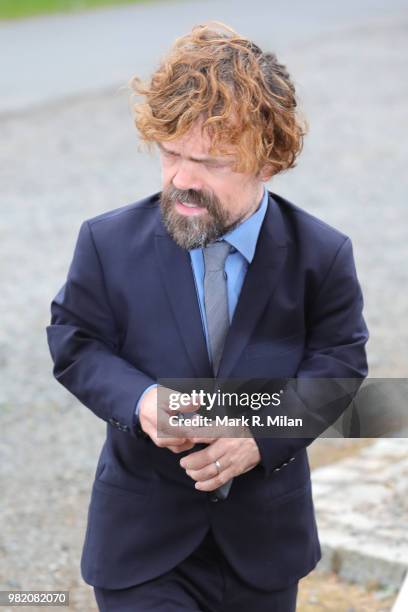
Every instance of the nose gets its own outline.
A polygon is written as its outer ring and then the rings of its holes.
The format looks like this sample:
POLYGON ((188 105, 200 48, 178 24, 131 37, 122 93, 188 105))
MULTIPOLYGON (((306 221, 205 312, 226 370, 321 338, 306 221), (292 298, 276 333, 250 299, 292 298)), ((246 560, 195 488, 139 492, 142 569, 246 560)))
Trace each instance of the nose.
POLYGON ((172 182, 175 188, 182 190, 186 190, 190 189, 201 190, 202 188, 202 183, 199 177, 199 170, 196 162, 191 161, 187 160, 180 160, 177 168, 176 172, 173 177, 172 182))

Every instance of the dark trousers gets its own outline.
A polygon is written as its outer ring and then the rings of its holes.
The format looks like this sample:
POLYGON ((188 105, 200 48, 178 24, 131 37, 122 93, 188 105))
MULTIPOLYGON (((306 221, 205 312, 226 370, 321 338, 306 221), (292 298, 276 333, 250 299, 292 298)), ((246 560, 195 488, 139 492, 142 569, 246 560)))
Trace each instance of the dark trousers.
POLYGON ((288 588, 276 591, 262 591, 246 585, 235 573, 223 556, 212 535, 210 530, 197 549, 174 569, 158 577, 127 589, 113 590, 94 587, 95 595, 100 612, 261 612, 296 612, 297 582, 288 588))

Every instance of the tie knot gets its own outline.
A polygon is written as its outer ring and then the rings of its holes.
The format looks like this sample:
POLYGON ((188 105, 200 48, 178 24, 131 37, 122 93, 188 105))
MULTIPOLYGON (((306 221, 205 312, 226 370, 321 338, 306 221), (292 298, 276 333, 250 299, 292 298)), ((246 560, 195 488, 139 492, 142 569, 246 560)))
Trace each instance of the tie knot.
POLYGON ((231 247, 227 242, 223 241, 219 241, 210 244, 203 249, 205 268, 206 272, 213 272, 217 271, 224 270, 225 261, 230 251, 231 247))

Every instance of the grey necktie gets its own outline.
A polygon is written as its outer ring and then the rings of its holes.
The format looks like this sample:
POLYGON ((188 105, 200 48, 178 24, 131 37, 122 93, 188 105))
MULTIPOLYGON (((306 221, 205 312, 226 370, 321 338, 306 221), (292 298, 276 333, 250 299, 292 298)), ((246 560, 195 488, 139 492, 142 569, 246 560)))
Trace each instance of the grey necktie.
POLYGON ((227 283, 226 274, 224 270, 224 265, 230 249, 230 245, 224 241, 219 241, 208 245, 207 247, 203 249, 205 266, 204 287, 204 299, 210 348, 212 359, 214 375, 217 375, 224 345, 229 326, 227 283))
MULTIPOLYGON (((230 245, 224 241, 219 241, 208 245, 207 247, 203 249, 205 266, 204 287, 204 299, 210 348, 212 358, 214 375, 217 375, 222 354, 229 325, 228 299, 227 286, 227 278, 224 268, 226 259, 231 249, 230 245)), ((219 499, 225 499, 228 495, 233 479, 230 480, 214 491, 215 497, 219 499)))

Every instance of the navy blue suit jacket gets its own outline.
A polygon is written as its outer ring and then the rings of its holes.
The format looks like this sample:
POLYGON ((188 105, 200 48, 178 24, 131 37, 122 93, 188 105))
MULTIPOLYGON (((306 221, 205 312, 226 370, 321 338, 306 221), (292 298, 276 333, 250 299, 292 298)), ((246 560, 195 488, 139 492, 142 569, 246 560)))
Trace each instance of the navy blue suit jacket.
MULTIPOLYGON (((189 255, 170 238, 161 220, 158 194, 83 222, 65 284, 51 303, 52 319, 47 331, 56 379, 107 424, 106 439, 101 452, 93 485, 81 565, 84 581, 101 588, 124 588, 152 578, 174 567, 194 550, 210 527, 225 556, 241 577, 254 586, 277 590, 291 584, 314 568, 321 555, 314 514, 306 447, 313 439, 257 439, 262 461, 253 469, 235 478, 228 499, 213 504, 211 495, 195 490, 193 482, 179 465, 181 455, 158 447, 138 433, 134 421, 135 404, 146 387, 161 378, 212 378, 189 255)), ((356 275, 350 238, 274 193, 269 192, 268 208, 227 337, 218 377, 248 378, 311 377, 364 378, 367 374, 365 344, 369 335, 362 315, 363 299, 356 275)))

